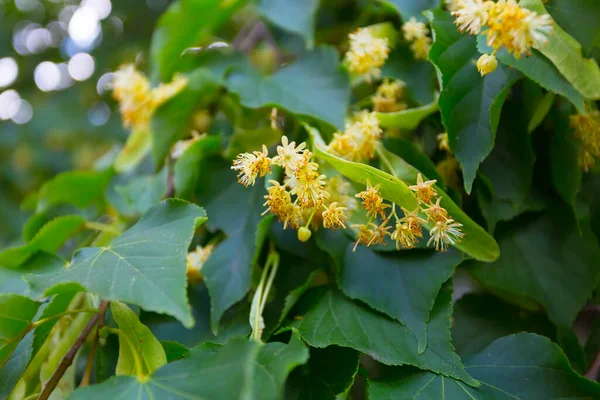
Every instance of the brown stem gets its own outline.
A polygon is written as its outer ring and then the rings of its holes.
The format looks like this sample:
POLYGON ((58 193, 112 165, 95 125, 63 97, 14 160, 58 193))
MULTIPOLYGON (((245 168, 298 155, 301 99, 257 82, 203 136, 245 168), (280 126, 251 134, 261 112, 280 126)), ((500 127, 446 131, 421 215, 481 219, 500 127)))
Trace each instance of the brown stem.
MULTIPOLYGON (((38 400, 47 400, 50 396, 56 387, 68 368, 72 363, 77 352, 81 347, 92 330, 100 318, 100 312, 94 315, 77 338, 67 353, 62 358, 57 368, 44 386, 38 400)), ((105 302, 102 302, 101 307, 106 307, 105 302)))
POLYGON ((589 379, 594 381, 597 379, 599 370, 600 370, 600 351, 598 351, 594 360, 586 372, 584 376, 589 379))
POLYGON ((99 332, 104 324, 106 311, 108 304, 106 301, 101 304, 99 313, 100 315, 97 328, 91 345, 90 353, 88 357, 84 374, 82 379, 80 383, 80 387, 87 386, 90 382, 91 375, 93 367, 95 354, 98 343, 99 337, 99 332))

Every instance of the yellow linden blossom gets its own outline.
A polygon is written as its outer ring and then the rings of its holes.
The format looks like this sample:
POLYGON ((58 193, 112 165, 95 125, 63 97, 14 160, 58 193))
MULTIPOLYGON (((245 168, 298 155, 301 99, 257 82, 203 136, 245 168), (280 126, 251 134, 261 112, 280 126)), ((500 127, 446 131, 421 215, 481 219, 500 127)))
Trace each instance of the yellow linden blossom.
POLYGON ((600 112, 597 110, 593 110, 588 113, 588 115, 577 114, 570 117, 570 122, 571 126, 574 130, 574 136, 582 142, 582 151, 579 162, 582 169, 587 172, 590 169, 595 165, 595 158, 600 158, 600 112))
POLYGON ((328 208, 322 213, 323 223, 324 228, 330 228, 334 230, 342 227, 346 230, 345 222, 347 221, 347 217, 344 212, 348 209, 345 207, 339 207, 337 202, 332 202, 328 208))
POLYGON ((296 195, 300 206, 312 208, 315 207, 319 207, 329 197, 329 193, 325 189, 326 180, 326 175, 321 175, 316 171, 311 168, 309 162, 296 171, 295 180, 295 186, 290 193, 296 195))
POLYGON ((484 54, 478 59, 477 64, 477 68, 481 75, 482 76, 490 73, 495 71, 498 65, 498 62, 494 54, 490 55, 484 54))
POLYGON ((421 60, 427 59, 432 40, 429 36, 429 30, 425 24, 417 21, 415 17, 411 17, 408 21, 404 23, 402 27, 404 39, 408 42, 411 42, 410 48, 416 59, 421 60))
POLYGON ((279 154, 272 159, 273 163, 284 168, 287 175, 292 175, 305 160, 304 150, 306 147, 306 143, 301 143, 298 147, 294 141, 288 143, 288 139, 286 136, 282 136, 281 140, 283 144, 277 147, 277 153, 279 154))
POLYGON ((267 146, 263 145, 263 152, 255 151, 252 153, 242 153, 237 156, 233 163, 234 164, 231 169, 238 171, 238 181, 245 186, 253 186, 258 175, 263 178, 271 169, 272 160, 268 156, 267 146))
POLYGON ((377 89, 376 94, 372 96, 373 108, 375 112, 394 112, 404 110, 408 106, 404 103, 397 103, 403 97, 404 93, 405 84, 403 81, 399 80, 390 81, 389 79, 385 79, 381 85, 377 89))
POLYGON ((409 249, 415 247, 419 240, 419 239, 423 237, 421 223, 424 222, 418 215, 418 208, 411 212, 410 212, 404 208, 401 209, 406 216, 396 221, 396 228, 394 232, 392 232, 391 238, 396 241, 396 245, 397 249, 404 248, 409 249))
POLYGON ((445 220, 436 222, 434 226, 430 231, 430 238, 428 242, 428 247, 433 242, 437 251, 438 250, 444 252, 447 250, 448 245, 453 245, 460 241, 460 239, 465 235, 460 230, 461 224, 450 219, 445 220))
POLYGON ((187 268, 186 272, 187 276, 189 282, 194 283, 199 283, 202 279, 201 269, 210 256, 214 249, 214 245, 209 244, 209 245, 203 247, 197 246, 195 250, 188 253, 186 257, 187 264, 187 268))
POLYGON ((130 64, 121 67, 114 73, 113 88, 113 96, 119 103, 120 110, 124 126, 127 127, 147 129, 150 122, 151 117, 155 109, 167 100, 175 95, 187 85, 188 80, 184 77, 178 76, 170 83, 166 84, 162 84, 157 87, 152 89, 147 78, 135 69, 134 65, 130 64))
POLYGON ((352 211, 357 208, 357 202, 355 198, 350 195, 352 187, 349 182, 339 175, 338 175, 328 180, 327 184, 326 189, 330 194, 329 201, 338 203, 347 208, 347 210, 352 211))
POLYGON ((367 179, 367 189, 355 195, 355 197, 362 199, 362 208, 367 210, 367 216, 374 218, 380 215, 383 219, 385 216, 385 209, 391 206, 384 203, 382 197, 378 192, 382 184, 377 184, 376 186, 372 186, 370 181, 367 179))
POLYGON ((489 18, 489 14, 488 10, 491 5, 489 1, 477 0, 456 0, 454 7, 454 9, 451 14, 456 17, 455 22, 458 26, 460 31, 466 31, 473 35, 479 34, 481 30, 487 23, 489 18))
POLYGON ((430 180, 424 182, 420 172, 417 177, 417 185, 408 186, 410 189, 416 192, 417 199, 419 203, 426 204, 430 204, 432 199, 437 196, 436 190, 432 187, 438 180, 430 180))
POLYGON ((379 125, 379 121, 375 112, 362 111, 355 116, 355 122, 346 124, 346 129, 343 134, 335 133, 333 139, 328 146, 328 151, 335 155, 350 161, 361 162, 371 159, 375 157, 377 141, 382 137, 382 130, 379 125))
POLYGON ((434 222, 444 221, 448 219, 448 215, 447 210, 440 206, 441 198, 440 196, 435 203, 431 205, 423 210, 426 215, 427 215, 428 219, 434 222))
POLYGON ((381 72, 380 69, 386 61, 390 51, 387 38, 378 38, 372 35, 368 28, 359 28, 357 31, 349 35, 350 42, 348 51, 346 54, 346 59, 348 62, 349 72, 364 76, 368 82, 374 77, 379 77, 381 72))

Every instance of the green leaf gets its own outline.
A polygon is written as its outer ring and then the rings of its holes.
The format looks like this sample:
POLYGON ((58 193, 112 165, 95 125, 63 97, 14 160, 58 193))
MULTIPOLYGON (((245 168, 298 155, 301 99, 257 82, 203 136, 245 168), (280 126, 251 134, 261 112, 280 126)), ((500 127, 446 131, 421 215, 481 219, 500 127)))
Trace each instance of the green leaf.
MULTIPOLYGON (((349 179, 363 185, 369 180, 373 185, 381 184, 380 194, 386 199, 409 210, 413 210, 418 207, 417 200, 413 193, 403 181, 374 167, 364 164, 347 161, 327 153, 318 132, 313 129, 309 130, 315 141, 315 152, 316 156, 330 163, 336 170, 349 179)), ((455 220, 463 224, 463 231, 465 235, 461 241, 454 246, 478 260, 491 261, 496 260, 499 254, 498 246, 495 241, 487 232, 468 217, 451 199, 446 193, 437 186, 435 186, 437 192, 442 198, 441 204, 455 220)), ((418 171, 403 160, 386 150, 382 150, 381 152, 399 177, 412 185, 416 182, 418 171)), ((425 225, 429 228, 433 225, 429 222, 425 225)))
POLYGON ((547 92, 541 100, 537 105, 527 127, 527 132, 532 133, 536 128, 540 126, 552 108, 555 100, 556 94, 552 92, 547 92))
POLYGON ((53 178, 45 183, 40 190, 37 208, 38 213, 46 210, 55 205, 62 204, 72 204, 80 208, 85 208, 102 197, 114 173, 111 169, 101 172, 68 171, 57 175, 53 178))
POLYGON ((207 136, 201 138, 195 142, 175 161, 174 168, 174 184, 177 197, 186 198, 191 194, 196 186, 199 179, 200 174, 209 168, 209 164, 204 162, 209 156, 214 155, 220 150, 220 140, 219 136, 207 136))
POLYGON ((32 356, 32 352, 33 332, 29 332, 18 344, 10 356, 0 368, 0 398, 7 399, 17 384, 27 367, 32 356))
POLYGON ((298 368, 291 374, 287 384, 286 399, 293 400, 315 399, 322 400, 336 400, 338 395, 346 393, 352 385, 359 368, 359 353, 353 349, 336 346, 329 346, 323 349, 315 348, 310 348, 310 357, 307 365, 298 368))
POLYGON ((458 381, 428 372, 421 372, 398 369, 396 377, 385 381, 369 381, 369 400, 403 399, 437 399, 442 398, 452 400, 527 399, 573 398, 590 399, 600 397, 600 385, 578 375, 572 370, 566 357, 559 347, 546 338, 532 334, 524 333, 505 337, 497 340, 479 353, 465 359, 465 370, 483 384, 477 388, 469 387, 458 381))
POLYGON ((600 271, 597 267, 597 261, 600 257, 600 251, 596 239, 586 226, 582 226, 581 236, 574 221, 567 220, 566 216, 560 216, 557 209, 553 214, 553 219, 548 215, 518 219, 497 236, 501 251, 500 258, 493 264, 476 263, 471 271, 474 277, 484 285, 534 299, 546 309, 551 320, 558 326, 570 327, 575 317, 597 286, 600 279, 600 271))
POLYGON ((115 321, 119 327, 119 356, 116 371, 116 375, 125 375, 136 376, 143 379, 145 377, 152 374, 154 371, 167 363, 167 358, 162 346, 149 329, 141 323, 135 313, 128 308, 125 304, 114 300, 111 304, 111 313, 115 321))
MULTIPOLYGON (((549 37, 548 43, 542 47, 538 49, 542 54, 552 61, 558 69, 577 90, 587 98, 595 100, 600 99, 600 69, 595 59, 582 57, 582 45, 555 23, 553 30, 549 37)), ((520 5, 540 14, 548 14, 541 0, 523 0, 520 5)))
POLYGON ((438 2, 435 0, 379 0, 380 2, 388 4, 394 7, 399 13, 403 20, 407 21, 410 17, 414 17, 418 20, 424 22, 423 11, 436 7, 438 2))
POLYGON ((211 216, 208 224, 210 229, 222 229, 227 235, 227 239, 218 245, 204 266, 202 272, 211 297, 211 324, 213 331, 217 334, 219 321, 227 309, 244 298, 251 286, 251 267, 254 261, 255 253, 260 250, 268 232, 268 225, 260 224, 264 191, 263 185, 258 184, 254 187, 246 188, 237 182, 234 171, 230 170, 230 164, 222 160, 213 158, 211 162, 212 172, 202 176, 200 199, 211 216))
POLYGON ((167 10, 161 15, 154 32, 151 43, 150 58, 152 65, 152 78, 153 82, 169 81, 179 62, 182 54, 187 48, 194 46, 202 46, 208 44, 216 30, 226 23, 235 12, 245 4, 246 0, 235 0, 224 2, 220 0, 180 0, 171 4, 167 10))
POLYGON ((0 294, 0 368, 6 363, 10 356, 17 346, 30 329, 30 325, 37 313, 40 303, 19 295, 13 294, 0 294))
POLYGON ((82 248, 75 253, 70 267, 46 273, 29 274, 26 278, 35 293, 53 294, 62 292, 66 284, 75 284, 107 300, 118 300, 138 305, 146 310, 169 314, 177 318, 186 326, 191 327, 194 323, 186 296, 186 253, 195 229, 206 220, 206 214, 200 207, 180 200, 166 200, 149 210, 142 219, 107 246, 100 248, 82 248))
MULTIPOLYGON (((496 53, 497 58, 504 64, 515 68, 520 71, 530 79, 549 91, 557 93, 566 98, 577 107, 579 111, 585 113, 585 109, 584 100, 582 96, 564 76, 560 72, 550 60, 536 50, 533 50, 531 55, 517 59, 503 48, 496 53)), ((486 44, 486 36, 480 35, 477 39, 477 47, 480 53, 492 54, 493 49, 486 44)))
POLYGON ((307 362, 309 356, 309 352, 306 346, 302 341, 296 331, 294 331, 288 344, 277 342, 268 343, 261 347, 256 363, 253 390, 255 399, 275 400, 283 398, 284 385, 289 374, 294 368, 307 362))
POLYGON ((359 300, 397 320, 407 327, 414 335, 417 341, 419 354, 423 352, 427 345, 427 322, 441 287, 452 275, 455 268, 463 259, 462 253, 455 251, 444 253, 427 250, 404 251, 391 253, 379 253, 361 245, 353 252, 353 245, 344 235, 326 231, 319 237, 323 242, 323 248, 327 251, 333 241, 342 239, 345 248, 342 257, 337 259, 338 269, 337 281, 340 288, 346 296, 359 300), (374 270, 365 266, 378 266, 374 270))
POLYGON ((77 233, 81 230, 86 221, 82 216, 75 215, 57 217, 43 226, 29 243, 18 247, 14 247, 6 249, 0 253, 0 265, 9 268, 15 268, 21 265, 36 253, 42 251, 53 253, 57 251, 64 243, 68 239, 77 233))
POLYGON ((470 293, 458 300, 454 307, 452 337, 456 351, 462 356, 479 353, 496 340, 504 336, 525 331, 546 336, 552 339, 556 336, 556 329, 544 314, 536 312, 531 312, 505 302, 491 295, 470 293))
MULTIPOLYGON (((53 297, 47 305, 42 310, 39 316, 38 320, 41 320, 53 317, 67 311, 77 292, 73 291, 59 294, 53 297)), ((37 354, 55 325, 56 325, 61 318, 53 318, 38 326, 35 330, 33 342, 33 355, 37 354)))
POLYGON ((350 86, 348 76, 341 68, 338 61, 339 55, 333 47, 323 46, 303 54, 292 63, 270 76, 262 77, 255 72, 241 72, 233 71, 229 77, 227 86, 229 90, 239 95, 241 104, 250 108, 257 108, 267 106, 279 107, 303 117, 313 118, 327 123, 341 130, 344 126, 344 120, 350 97, 350 86))
POLYGON ((468 384, 476 386, 477 382, 464 372, 460 359, 455 353, 450 341, 450 318, 451 310, 450 299, 451 295, 450 290, 442 290, 433 309, 427 326, 428 344, 424 352, 419 354, 416 338, 411 331, 399 323, 349 299, 336 289, 314 290, 306 294, 299 304, 296 314, 302 315, 302 319, 293 322, 290 326, 297 328, 304 340, 314 347, 326 347, 330 345, 336 345, 353 348, 372 357, 376 360, 389 365, 411 365, 459 379, 468 384))
POLYGON ((167 189, 168 168, 164 167, 160 172, 155 175, 140 176, 135 178, 125 185, 117 185, 115 189, 123 198, 125 203, 132 214, 143 214, 162 200, 166 193, 167 189))
MULTIPOLYGON (((188 75, 189 83, 182 91, 162 105, 154 112, 151 122, 152 152, 154 163, 158 166, 162 165, 173 144, 189 135, 192 128, 193 115, 198 110, 210 104, 218 95, 220 75, 205 68, 199 68, 188 75)), ((227 57, 219 53, 213 52, 206 54, 206 59, 202 59, 207 63, 213 62, 218 64, 221 60, 227 60, 227 57)))
POLYGON ((594 0, 548 0, 544 5, 548 12, 560 27, 562 28, 581 44, 584 52, 585 57, 589 54, 597 40, 600 38, 600 25, 596 22, 600 20, 600 10, 599 3, 594 0))
POLYGON ((53 254, 43 252, 39 252, 16 269, 5 268, 0 266, 0 293, 9 293, 18 294, 35 299, 37 299, 39 296, 33 294, 28 284, 24 278, 27 274, 32 273, 54 271, 58 271, 65 268, 66 264, 65 260, 53 254))
POLYGON ((391 157, 396 171, 401 179, 412 181, 416 181, 416 174, 420 172, 431 179, 437 179, 436 185, 445 191, 446 187, 444 182, 432 160, 420 150, 418 146, 413 142, 409 140, 398 138, 387 138, 383 140, 384 148, 398 157, 391 157), (408 166, 404 166, 401 160, 404 161, 414 168, 408 166))
POLYGON ((520 102, 514 101, 504 107, 494 149, 480 167, 480 176, 486 181, 488 188, 477 187, 478 199, 483 214, 488 221, 489 229, 493 232, 498 221, 507 221, 526 211, 539 211, 543 209, 543 203, 536 199, 532 190, 535 155, 532 148, 531 137, 527 132, 527 117, 524 112, 525 105, 520 102), (491 194, 485 193, 485 189, 491 190, 491 194))
POLYGON ((119 376, 113 377, 101 384, 77 389, 70 398, 74 400, 103 400, 107 399, 124 400, 132 399, 145 400, 163 399, 180 400, 198 399, 209 400, 249 400, 253 398, 253 379, 255 371, 255 364, 260 348, 258 343, 244 339, 234 340, 223 346, 209 347, 192 349, 188 358, 170 363, 159 369, 145 380, 141 381, 134 377, 119 376))
POLYGON ((261 15, 266 18, 279 27, 287 31, 298 34, 304 38, 307 48, 312 49, 314 45, 314 34, 317 11, 319 7, 320 0, 306 0, 302 1, 290 0, 258 0, 258 10, 261 15))
POLYGON ((476 37, 458 32, 452 16, 448 13, 441 10, 435 10, 429 14, 435 38, 429 57, 437 69, 442 90, 439 100, 439 105, 444 125, 448 133, 450 148, 460 163, 463 170, 465 189, 470 194, 478 166, 492 150, 501 109, 510 88, 521 76, 516 70, 500 67, 494 72, 481 78, 475 62, 479 55, 476 48, 476 37))
POLYGON ((188 357, 190 352, 188 348, 181 344, 177 342, 173 341, 159 341, 164 351, 168 363, 182 359, 188 357))
POLYGON ((413 130, 418 127, 421 121, 438 110, 438 105, 437 101, 432 102, 432 103, 422 106, 395 112, 385 113, 377 112, 376 114, 381 126, 385 128, 396 128, 408 130, 413 130))
POLYGON ((381 69, 383 77, 388 78, 399 79, 406 83, 405 91, 406 96, 422 106, 430 103, 434 100, 435 80, 435 71, 431 63, 415 60, 411 50, 407 47, 402 47, 398 46, 392 50, 387 61, 381 69))

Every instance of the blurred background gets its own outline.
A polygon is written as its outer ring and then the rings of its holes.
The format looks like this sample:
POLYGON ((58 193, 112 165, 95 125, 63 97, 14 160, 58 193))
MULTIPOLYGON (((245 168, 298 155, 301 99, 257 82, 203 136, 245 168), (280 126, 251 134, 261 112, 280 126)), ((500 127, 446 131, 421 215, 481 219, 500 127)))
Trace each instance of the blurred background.
POLYGON ((26 215, 19 206, 27 194, 36 189, 48 178, 63 170, 91 168, 98 158, 123 141, 127 135, 120 122, 120 116, 110 90, 111 73, 121 64, 135 62, 141 70, 145 69, 152 32, 158 17, 169 6, 170 0, 0 0, 0 248, 4 248, 19 237, 26 215))

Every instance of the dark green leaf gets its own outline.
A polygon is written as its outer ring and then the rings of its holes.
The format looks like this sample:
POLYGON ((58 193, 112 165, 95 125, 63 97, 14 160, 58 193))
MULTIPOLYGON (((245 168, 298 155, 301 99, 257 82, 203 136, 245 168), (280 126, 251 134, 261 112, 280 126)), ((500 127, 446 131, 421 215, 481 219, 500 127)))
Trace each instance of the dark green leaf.
POLYGON ((378 382, 374 381, 369 382, 369 396, 370 400, 427 399, 473 400, 508 399, 534 399, 538 400, 553 399, 592 399, 600 397, 600 385, 576 374, 571 368, 567 359, 559 347, 546 338, 532 334, 523 333, 500 338, 479 353, 465 359, 465 370, 483 384, 479 388, 468 387, 461 382, 428 372, 421 372, 399 369, 396 378, 378 382))
POLYGON ((439 71, 440 85, 442 89, 439 100, 439 105, 443 121, 448 133, 450 148, 462 166, 466 192, 470 193, 479 165, 492 150, 501 109, 511 86, 522 76, 513 69, 499 67, 496 71, 483 77, 478 73, 475 62, 479 55, 476 48, 476 37, 459 33, 450 14, 441 10, 436 10, 430 14, 432 27, 435 33, 435 41, 430 52, 430 58, 439 71))
MULTIPOLYGON (((416 144, 409 140, 398 138, 387 138, 383 141, 385 149, 394 154, 415 168, 430 179, 437 179, 437 186, 444 190, 446 189, 442 178, 432 160, 420 150, 416 144)), ((416 177, 413 177, 414 173, 406 168, 405 176, 412 181, 416 177)))
MULTIPOLYGON (((517 59, 504 49, 500 49, 496 54, 497 58, 504 64, 515 68, 522 72, 527 77, 546 89, 559 94, 567 99, 577 107, 581 112, 585 112, 584 100, 582 96, 564 76, 560 73, 552 62, 536 50, 533 50, 531 55, 517 59)), ((491 54, 493 50, 486 45, 486 37, 482 35, 477 38, 477 44, 478 50, 482 53, 491 54)))
POLYGON ((454 307, 452 337, 456 351, 462 356, 479 353, 486 347, 496 340, 504 336, 525 331, 539 334, 551 338, 555 338, 555 328, 545 315, 525 310, 502 301, 496 297, 485 294, 467 294, 459 300, 454 307))
POLYGON ((297 368, 289 377, 286 392, 286 400, 302 400, 306 399, 323 400, 336 400, 337 396, 347 392, 352 385, 359 366, 359 353, 353 349, 335 346, 330 346, 322 349, 316 348, 310 348, 310 357, 307 365, 297 368))
POLYGON ((275 400, 282 398, 285 382, 289 373, 296 367, 303 364, 308 360, 309 352, 306 346, 302 341, 296 331, 294 331, 288 344, 274 342, 265 344, 260 350, 256 363, 253 390, 256 399, 275 400))
POLYGON ((392 5, 406 22, 410 17, 414 17, 423 22, 425 19, 422 14, 425 10, 433 8, 437 6, 437 0, 380 0, 378 1, 392 5))
POLYGON ((572 36, 582 45, 584 54, 587 57, 595 43, 600 38, 600 25, 597 23, 600 19, 600 3, 594 0, 550 0, 545 3, 545 7, 549 13, 559 26, 572 36))
POLYGON ((187 198, 194 190, 198 181, 200 174, 206 170, 209 165, 203 161, 209 157, 217 153, 220 147, 220 138, 217 136, 206 136, 196 141, 175 161, 174 168, 174 184, 177 197, 187 198))
POLYGON ((388 59, 382 68, 382 76, 388 78, 399 79, 406 83, 406 87, 405 92, 408 98, 421 105, 430 104, 434 99, 435 77, 435 71, 431 63, 417 60, 415 60, 411 51, 406 47, 396 47, 390 54, 388 59))
POLYGON ((214 332, 218 332, 218 323, 226 310, 245 296, 250 288, 251 284, 251 269, 256 251, 260 249, 268 231, 268 226, 260 225, 264 190, 260 183, 253 187, 247 188, 237 182, 235 176, 235 172, 230 169, 230 164, 221 160, 213 159, 211 164, 212 172, 202 177, 202 191, 199 195, 202 202, 211 216, 208 223, 210 229, 221 229, 227 234, 228 238, 218 245, 204 266, 202 272, 211 297, 211 325, 214 332))
POLYGON ((152 374, 154 371, 167 363, 167 358, 162 346, 149 329, 140 322, 136 314, 123 303, 116 301, 111 301, 111 313, 115 321, 119 327, 119 356, 116 371, 116 375, 125 375, 136 376, 142 378, 152 374))
POLYGON ((441 287, 452 275, 456 266, 462 261, 462 254, 454 250, 444 253, 427 250, 419 250, 388 253, 379 253, 361 245, 353 252, 353 245, 342 233, 336 237, 334 233, 324 231, 323 240, 323 247, 326 251, 336 239, 345 241, 345 251, 342 258, 338 258, 338 285, 347 297, 359 300, 399 321, 413 333, 417 340, 419 353, 423 352, 427 345, 427 321, 441 287))
POLYGON ((314 35, 316 15, 319 6, 320 0, 305 0, 301 1, 291 0, 258 0, 258 10, 262 16, 268 19, 282 29, 298 34, 303 37, 309 49, 314 46, 314 35))
POLYGON ((168 363, 182 359, 188 357, 190 352, 188 348, 183 345, 178 343, 174 341, 161 341, 160 343, 165 353, 168 363))
POLYGON ((123 198, 132 214, 143 214, 162 200, 166 193, 167 189, 167 181, 168 171, 166 167, 155 175, 143 176, 137 177, 125 185, 118 185, 115 189, 123 198))
POLYGON ((179 62, 182 54, 186 49, 195 46, 200 46, 208 44, 216 30, 227 21, 233 14, 237 10, 245 4, 246 0, 236 0, 224 2, 220 0, 180 0, 171 4, 168 9, 161 15, 154 32, 151 43, 150 56, 152 64, 152 78, 153 82, 169 81, 179 62))
POLYGON ((238 94, 242 105, 252 108, 267 106, 280 107, 298 115, 316 119, 327 123, 339 129, 343 129, 345 116, 350 96, 350 87, 347 74, 339 67, 339 55, 333 47, 318 47, 313 51, 305 53, 292 63, 278 71, 272 76, 261 77, 258 73, 233 71, 228 80, 228 87, 230 91, 238 94))
POLYGON ((314 290, 306 294, 299 304, 295 315, 302 315, 300 319, 290 325, 298 329, 302 338, 314 347, 326 347, 330 345, 336 345, 353 348, 362 352, 385 364, 392 365, 412 365, 459 379, 468 384, 477 386, 477 382, 464 372, 460 359, 455 353, 450 341, 450 321, 451 307, 450 302, 451 292, 446 289, 441 291, 432 312, 427 326, 428 344, 424 352, 419 355, 417 341, 413 333, 404 326, 397 322, 349 299, 336 289, 328 289, 314 290))
MULTIPOLYGON (((73 291, 59 294, 53 297, 51 301, 43 308, 39 316, 38 320, 54 317, 66 311, 73 300, 77 292, 73 291)), ((60 318, 56 318, 54 319, 49 319, 47 323, 42 324, 35 329, 33 344, 33 355, 37 354, 55 325, 56 325, 60 318)))
POLYGON ((10 356, 0 368, 0 398, 5 399, 10 395, 24 372, 32 356, 32 352, 33 332, 29 332, 18 344, 10 356))
POLYGON ((174 316, 187 326, 192 326, 194 322, 190 312, 185 290, 187 284, 186 275, 186 253, 195 229, 206 220, 206 214, 200 207, 178 200, 166 200, 146 213, 141 220, 112 242, 109 246, 100 248, 82 248, 75 253, 70 267, 56 271, 28 275, 26 279, 30 284, 34 292, 48 295, 63 292, 66 285, 72 287, 77 285, 108 300, 118 300, 138 305, 145 309, 174 316))
POLYGON ((30 325, 37 313, 40 303, 19 295, 13 294, 0 294, 0 310, 2 310, 0 317, 0 367, 4 365, 19 343, 28 332, 30 328, 30 325))
POLYGON ((71 397, 72 400, 103 400, 107 399, 122 400, 136 399, 141 400, 156 400, 160 399, 181 400, 197 399, 210 400, 246 400, 252 398, 253 382, 255 371, 255 365, 260 348, 258 343, 244 339, 234 340, 223 346, 200 348, 192 349, 188 358, 169 363, 156 371, 149 377, 141 381, 134 377, 119 376, 110 378, 102 384, 90 386, 76 390, 71 397))
POLYGON ((552 321, 558 326, 570 327, 575 317, 597 286, 600 278, 600 271, 597 267, 597 261, 600 257, 600 250, 593 234, 584 225, 581 236, 574 222, 561 218, 555 211, 553 220, 548 215, 516 219, 506 230, 498 235, 498 241, 501 249, 500 258, 495 262, 490 264, 476 263, 471 271, 477 280, 488 286, 531 298, 543 305, 552 321))

